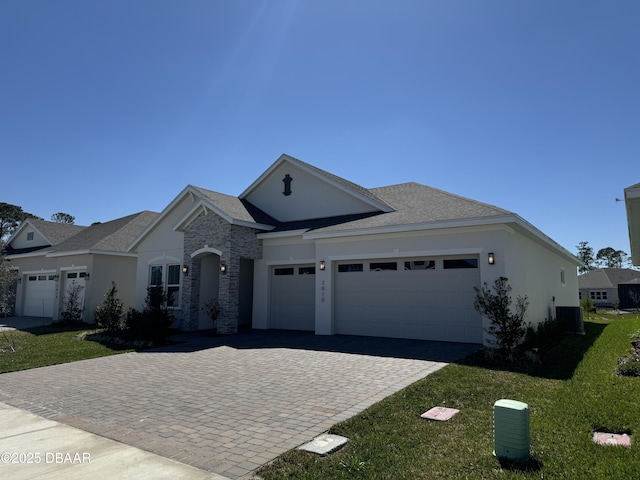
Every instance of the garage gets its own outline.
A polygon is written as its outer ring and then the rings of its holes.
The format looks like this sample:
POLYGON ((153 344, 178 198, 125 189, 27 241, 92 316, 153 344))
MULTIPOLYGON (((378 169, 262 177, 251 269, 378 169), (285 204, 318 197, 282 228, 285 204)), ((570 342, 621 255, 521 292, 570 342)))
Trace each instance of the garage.
POLYGON ((56 283, 56 276, 53 274, 46 274, 30 274, 25 276, 25 281, 24 307, 23 316, 48 317, 53 317, 56 283))
POLYGON ((429 340, 476 343, 483 343, 482 316, 473 307, 475 295, 474 287, 480 285, 480 274, 477 255, 450 257, 363 260, 338 262, 335 269, 334 311, 335 333, 340 334, 422 339, 429 340))
POLYGON ((270 328, 279 329, 315 331, 315 265, 310 265, 278 266, 272 268, 271 276, 270 328))

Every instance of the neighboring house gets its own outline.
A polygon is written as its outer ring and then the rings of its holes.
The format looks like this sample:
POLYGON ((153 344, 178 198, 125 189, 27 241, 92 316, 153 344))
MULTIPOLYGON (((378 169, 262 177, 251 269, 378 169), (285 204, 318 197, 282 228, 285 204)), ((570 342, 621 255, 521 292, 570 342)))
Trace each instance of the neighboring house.
POLYGON ((626 300, 619 293, 619 285, 631 283, 636 279, 640 278, 640 271, 630 269, 616 268, 604 268, 593 270, 578 276, 579 298, 581 300, 588 297, 594 302, 597 307, 613 307, 618 300, 620 303, 620 308, 629 308, 622 305, 623 299, 626 306, 626 300))
POLYGON ((640 183, 638 183, 625 189, 625 198, 631 253, 631 260, 633 265, 640 266, 640 183))
POLYGON ((475 288, 505 275, 513 288, 512 296, 527 295, 530 302, 526 320, 535 324, 555 316, 554 306, 578 307, 577 258, 523 219, 509 211, 415 183, 368 189, 284 154, 238 197, 187 185, 131 245, 128 252, 138 255, 137 280, 137 306, 141 309, 147 287, 163 284, 179 326, 187 330, 211 328, 212 324, 203 311, 208 302, 218 300, 222 310, 217 326, 220 333, 233 333, 244 324, 260 329, 283 329, 306 330, 325 335, 338 334, 364 335, 482 343, 486 341, 486 321, 474 308, 475 288))
POLYGON ((15 308, 16 315, 46 317, 59 320, 68 289, 74 284, 82 286, 81 299, 84 307, 83 320, 93 322, 96 307, 103 301, 104 296, 112 281, 116 282, 120 296, 126 306, 134 306, 135 299, 136 256, 128 252, 128 246, 158 214, 146 211, 115 220, 86 227, 29 219, 24 221, 8 241, 6 249, 7 257, 18 274, 15 308))

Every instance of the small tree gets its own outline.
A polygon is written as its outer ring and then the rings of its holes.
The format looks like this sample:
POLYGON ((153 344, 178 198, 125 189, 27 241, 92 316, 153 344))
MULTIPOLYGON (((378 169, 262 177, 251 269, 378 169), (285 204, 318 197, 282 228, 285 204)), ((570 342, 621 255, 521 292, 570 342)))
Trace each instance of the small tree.
POLYGON ((95 316, 98 326, 109 331, 116 331, 121 330, 124 326, 124 306, 118 295, 118 291, 115 282, 112 281, 112 286, 107 290, 103 303, 97 307, 95 316))
POLYGON ((74 281, 72 281, 64 301, 63 310, 61 314, 63 323, 70 324, 80 323, 82 320, 83 307, 80 302, 80 297, 84 287, 78 284, 74 281))
POLYGON ((580 303, 583 310, 587 315, 587 318, 590 318, 590 313, 595 312, 596 306, 595 308, 595 303, 592 301, 588 295, 586 295, 581 301, 580 303))
POLYGON ((499 277, 494 283, 492 292, 486 282, 482 288, 474 287, 476 294, 474 305, 475 309, 490 320, 490 326, 485 330, 496 339, 488 341, 510 355, 522 341, 526 332, 526 326, 524 319, 529 302, 527 296, 518 296, 516 301, 515 312, 510 311, 511 300, 510 293, 512 289, 506 277, 499 277))
POLYGON ((579 273, 584 273, 594 269, 593 265, 595 260, 594 257, 594 252, 593 248, 588 245, 588 242, 584 241, 578 244, 576 248, 578 249, 577 257, 581 260, 584 265, 579 267, 579 273))
POLYGON ((221 312, 221 308, 219 302, 215 299, 213 299, 208 301, 203 309, 202 309, 205 314, 212 320, 213 324, 212 328, 215 330, 217 329, 217 318, 221 312))

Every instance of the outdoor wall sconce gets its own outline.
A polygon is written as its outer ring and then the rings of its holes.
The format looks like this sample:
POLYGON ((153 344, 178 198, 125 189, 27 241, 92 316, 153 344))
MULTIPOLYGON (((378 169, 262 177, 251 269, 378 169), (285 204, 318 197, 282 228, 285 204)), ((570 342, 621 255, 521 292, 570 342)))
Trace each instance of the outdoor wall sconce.
POLYGON ((189 270, 187 265, 185 265, 182 267, 182 271, 184 275, 187 275, 189 270))
POLYGON ((321 260, 319 266, 320 270, 323 271, 325 270, 326 266, 326 265, 324 260, 321 260))
POLYGON ((226 274, 227 268, 226 264, 225 263, 221 263, 220 266, 220 270, 222 274, 226 274))
POLYGON ((489 253, 488 254, 488 264, 490 265, 494 265, 495 263, 495 259, 494 254, 495 253, 491 252, 489 253))

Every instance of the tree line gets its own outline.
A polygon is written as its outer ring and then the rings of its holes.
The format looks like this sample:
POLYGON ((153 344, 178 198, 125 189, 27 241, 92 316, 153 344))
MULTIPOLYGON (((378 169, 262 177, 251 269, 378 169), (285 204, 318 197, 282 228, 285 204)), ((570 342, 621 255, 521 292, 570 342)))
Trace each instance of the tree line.
POLYGON ((584 273, 599 268, 627 268, 632 267, 630 258, 626 252, 609 247, 602 248, 596 252, 586 241, 581 241, 576 247, 578 250, 577 257, 583 262, 584 266, 579 267, 579 272, 584 273))

